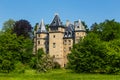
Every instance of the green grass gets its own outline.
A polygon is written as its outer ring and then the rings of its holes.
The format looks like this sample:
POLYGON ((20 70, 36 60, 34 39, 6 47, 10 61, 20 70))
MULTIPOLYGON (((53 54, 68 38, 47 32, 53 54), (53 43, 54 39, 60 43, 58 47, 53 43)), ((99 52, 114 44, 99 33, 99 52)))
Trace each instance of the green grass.
POLYGON ((46 73, 37 73, 33 70, 28 70, 24 73, 19 74, 17 73, 10 73, 8 74, 0 73, 0 80, 120 80, 120 75, 114 75, 100 74, 81 74, 73 73, 72 71, 63 69, 59 69, 61 70, 56 70, 50 71, 46 73))

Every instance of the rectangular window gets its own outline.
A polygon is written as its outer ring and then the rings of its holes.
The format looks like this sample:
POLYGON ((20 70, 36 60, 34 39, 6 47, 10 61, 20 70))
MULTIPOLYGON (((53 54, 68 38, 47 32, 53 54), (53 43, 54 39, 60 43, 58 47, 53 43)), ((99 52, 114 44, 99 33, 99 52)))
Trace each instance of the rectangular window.
POLYGON ((40 43, 40 41, 38 41, 38 46, 40 43))
POLYGON ((71 51, 71 47, 69 47, 69 51, 71 51))
POLYGON ((38 37, 40 37, 40 34, 38 34, 38 37))
POLYGON ((68 40, 64 40, 64 44, 66 45, 67 41, 68 40))
POLYGON ((56 43, 53 43, 53 48, 57 47, 56 46, 56 43))
POLYGON ((69 40, 69 45, 71 45, 71 40, 69 40))
POLYGON ((55 35, 53 35, 53 38, 55 38, 55 35))

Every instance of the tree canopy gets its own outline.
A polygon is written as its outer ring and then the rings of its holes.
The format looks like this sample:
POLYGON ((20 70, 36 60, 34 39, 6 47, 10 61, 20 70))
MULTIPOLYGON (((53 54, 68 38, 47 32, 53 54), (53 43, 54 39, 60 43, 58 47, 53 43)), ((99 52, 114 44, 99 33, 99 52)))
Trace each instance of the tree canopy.
POLYGON ((77 72, 90 72, 88 73, 92 72, 107 73, 115 73, 120 72, 120 44, 119 46, 120 38, 120 23, 115 21, 116 20, 107 20, 99 24, 96 23, 92 25, 90 32, 86 37, 77 44, 74 45, 70 55, 69 53, 68 58, 69 62, 68 64, 69 68, 70 68, 77 72))
POLYGON ((17 36, 24 36, 26 38, 31 36, 32 28, 30 23, 26 20, 19 20, 18 22, 17 20, 14 26, 13 32, 17 34, 17 36))
POLYGON ((13 19, 9 19, 9 20, 4 22, 3 24, 2 31, 5 31, 13 29, 15 22, 13 19))

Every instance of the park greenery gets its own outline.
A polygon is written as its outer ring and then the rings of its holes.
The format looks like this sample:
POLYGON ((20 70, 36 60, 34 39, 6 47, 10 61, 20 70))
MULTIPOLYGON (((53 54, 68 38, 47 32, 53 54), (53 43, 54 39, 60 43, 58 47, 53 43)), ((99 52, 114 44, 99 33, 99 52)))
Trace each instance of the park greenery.
MULTIPOLYGON (((86 27, 87 31, 87 33, 86 37, 80 40, 79 43, 73 45, 73 47, 70 54, 68 56, 68 64, 66 68, 72 70, 72 72, 83 73, 94 73, 119 74, 120 72, 120 23, 115 21, 116 20, 105 20, 105 21, 98 24, 99 23, 95 23, 90 27, 92 28, 88 29, 86 24, 83 22, 86 27)), ((33 46, 33 41, 32 37, 33 35, 32 28, 30 24, 27 20, 23 20, 15 21, 11 19, 10 19, 4 23, 3 26, 2 30, 0 32, 0 73, 13 73, 11 72, 20 73, 25 73, 28 69, 33 70, 34 70, 39 73, 46 72, 53 69, 60 68, 60 65, 53 60, 54 58, 49 56, 49 54, 47 54, 41 49, 38 50, 36 55, 34 55, 32 54, 33 46)), ((36 29, 38 24, 37 22, 35 26, 35 31, 36 29)), ((69 73, 67 74, 71 75, 71 73, 69 73)), ((49 26, 47 25, 46 25, 47 27, 49 26)))
POLYGON ((57 63, 53 62, 53 58, 48 55, 49 54, 44 53, 43 49, 39 49, 37 52, 37 55, 33 55, 32 53, 33 47, 32 28, 30 24, 27 20, 23 20, 15 21, 11 19, 10 19, 4 23, 3 26, 3 27, 0 33, 0 64, 1 62, 0 67, 0 72, 6 73, 13 72, 24 73, 26 69, 30 69, 28 68, 34 69, 38 72, 47 72, 45 71, 50 70, 54 68, 60 68, 60 65, 57 63))
POLYGON ((91 74, 85 73, 87 74, 81 73, 75 73, 70 70, 62 69, 56 69, 49 71, 45 73, 43 73, 43 72, 39 74, 38 72, 37 74, 35 70, 26 70, 26 72, 21 74, 15 73, 6 74, 4 73, 0 73, 0 80, 119 80, 120 78, 120 76, 119 75, 115 75, 101 74, 91 74))
POLYGON ((68 62, 68 67, 76 72, 81 73, 106 73, 111 74, 116 73, 116 74, 120 72, 120 23, 115 21, 116 20, 107 20, 103 22, 98 24, 96 23, 92 25, 90 30, 86 37, 83 39, 79 41, 79 43, 74 45, 72 51, 71 49, 71 53, 68 56, 69 64, 68 62))

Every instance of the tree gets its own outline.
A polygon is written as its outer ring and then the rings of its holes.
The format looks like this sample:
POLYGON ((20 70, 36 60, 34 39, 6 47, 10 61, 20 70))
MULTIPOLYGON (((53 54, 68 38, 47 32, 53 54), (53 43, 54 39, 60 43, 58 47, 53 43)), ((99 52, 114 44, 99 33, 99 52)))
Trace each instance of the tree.
POLYGON ((100 35, 98 35, 94 33, 89 33, 84 39, 77 44, 74 45, 72 51, 71 50, 71 54, 68 55, 69 64, 68 62, 69 69, 70 68, 76 72, 85 72, 89 73, 93 72, 102 73, 116 73, 120 72, 120 45, 119 46, 120 42, 120 39, 116 40, 114 40, 107 42, 101 40, 99 36, 100 35))
POLYGON ((3 23, 2 31, 12 30, 14 26, 15 22, 13 19, 9 19, 9 20, 3 23))
POLYGON ((34 31, 37 31, 37 26, 38 28, 39 23, 36 23, 34 27, 34 31))
POLYGON ((17 36, 24 36, 26 38, 31 37, 31 34, 30 33, 32 32, 32 28, 30 23, 26 20, 18 20, 20 21, 16 21, 13 31, 13 32, 17 34, 17 36))
POLYGON ((109 40, 119 39, 120 37, 119 33, 120 35, 120 23, 115 21, 116 20, 106 20, 105 22, 101 23, 100 22, 100 27, 102 27, 102 30, 101 39, 105 41, 111 41, 109 40))
POLYGON ((49 24, 44 25, 46 26, 46 30, 49 31, 49 24))
POLYGON ((98 44, 101 43, 99 38, 97 37, 98 36, 92 33, 91 34, 89 33, 87 37, 82 41, 81 41, 77 44, 74 45, 72 50, 71 54, 68 55, 69 63, 69 64, 72 68, 73 69, 77 72, 93 72, 100 69, 100 68, 104 62, 102 59, 102 57, 103 59, 105 55, 104 53, 105 49, 104 51, 104 46, 102 44, 98 44))
POLYGON ((99 24, 95 23, 91 26, 91 31, 97 34, 98 34, 101 39, 101 40, 108 41, 120 38, 120 34, 119 36, 120 32, 120 23, 115 21, 116 20, 105 20, 105 21, 99 24))
POLYGON ((19 54, 16 53, 19 51, 19 43, 17 43, 17 38, 15 34, 10 35, 12 34, 9 32, 5 32, 1 34, 0 37, 0 64, 1 62, 0 66, 0 70, 3 72, 9 72, 15 69, 14 68, 15 61, 19 60, 19 54))
POLYGON ((37 72, 47 72, 49 70, 56 68, 60 68, 60 66, 56 61, 55 63, 53 59, 55 58, 51 57, 50 56, 50 55, 45 53, 42 48, 38 50, 37 57, 37 66, 36 64, 37 68, 37 70, 36 68, 37 72))
POLYGON ((25 38, 21 36, 17 37, 16 34, 12 34, 12 32, 10 31, 5 31, 7 32, 2 32, 0 36, 0 64, 1 62, 0 67, 0 71, 2 72, 6 72, 10 73, 9 72, 14 70, 15 69, 15 65, 17 62, 21 62, 21 63, 26 65, 27 64, 30 62, 32 53, 32 40, 31 40, 27 38, 25 40, 25 38))

